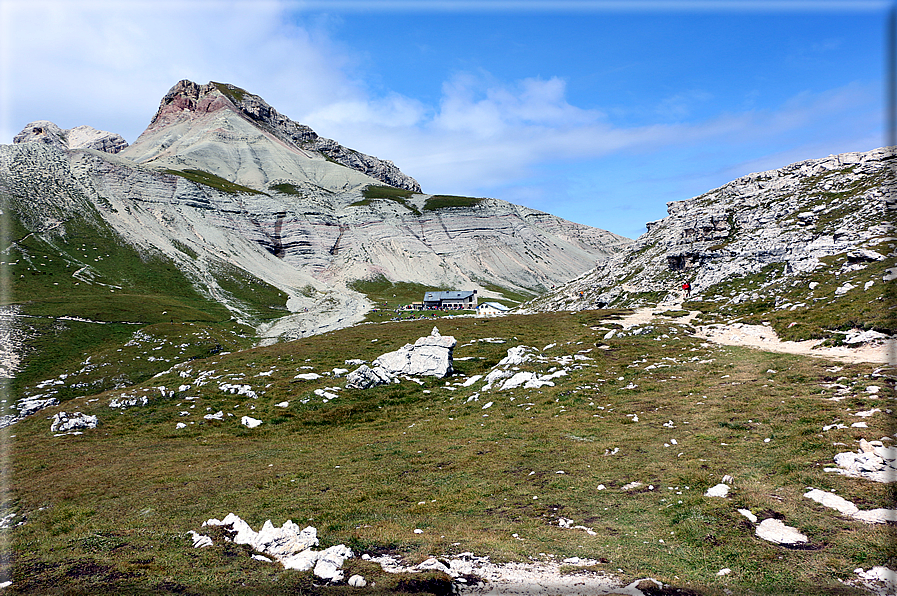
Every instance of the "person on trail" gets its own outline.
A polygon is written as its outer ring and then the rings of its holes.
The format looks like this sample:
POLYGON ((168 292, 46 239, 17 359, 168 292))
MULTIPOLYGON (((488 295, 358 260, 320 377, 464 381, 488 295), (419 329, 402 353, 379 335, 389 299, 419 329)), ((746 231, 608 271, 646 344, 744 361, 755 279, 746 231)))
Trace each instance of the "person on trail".
POLYGON ((690 297, 691 289, 690 282, 686 281, 682 284, 682 288, 685 299, 690 297))

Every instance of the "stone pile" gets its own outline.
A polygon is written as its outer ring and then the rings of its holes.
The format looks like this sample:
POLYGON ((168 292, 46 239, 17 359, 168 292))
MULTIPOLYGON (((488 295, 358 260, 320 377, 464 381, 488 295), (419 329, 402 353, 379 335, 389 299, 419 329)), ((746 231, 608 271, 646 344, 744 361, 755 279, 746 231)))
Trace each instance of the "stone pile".
POLYGON ((867 441, 862 438, 859 442, 859 448, 857 452, 843 452, 834 456, 834 461, 838 464, 838 468, 823 468, 828 472, 836 472, 847 476, 863 478, 883 483, 897 482, 897 447, 885 447, 881 441, 867 441))
MULTIPOLYGON (((311 548, 319 544, 316 528, 309 526, 302 528, 288 519, 281 527, 275 527, 270 520, 266 521, 259 532, 255 532, 249 524, 233 513, 229 513, 223 520, 209 519, 202 526, 219 526, 235 534, 230 540, 237 544, 246 544, 261 554, 269 556, 280 563, 287 569, 302 571, 313 569, 313 573, 320 578, 334 582, 343 581, 343 575, 341 567, 345 560, 353 556, 352 551, 342 543, 317 552, 311 548)), ((213 546, 211 537, 191 531, 195 548, 213 546)), ((271 561, 265 557, 253 556, 259 560, 271 561)))
POLYGON ((84 414, 80 412, 76 412, 69 414, 63 411, 56 414, 53 418, 51 425, 51 432, 56 433, 70 433, 82 431, 82 430, 96 428, 98 424, 98 419, 96 416, 84 414))

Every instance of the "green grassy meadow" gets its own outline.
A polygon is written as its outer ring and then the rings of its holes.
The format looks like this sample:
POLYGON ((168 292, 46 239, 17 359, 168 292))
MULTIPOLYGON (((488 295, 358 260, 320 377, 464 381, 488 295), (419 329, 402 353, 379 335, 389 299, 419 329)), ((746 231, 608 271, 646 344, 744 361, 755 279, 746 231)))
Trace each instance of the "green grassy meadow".
POLYGON ((864 509, 895 506, 896 487, 824 472, 836 453, 856 449, 856 440, 894 436, 895 426, 884 412, 865 419, 869 428, 821 429, 828 424, 857 421, 848 412, 891 407, 895 396, 891 374, 876 367, 701 343, 674 316, 655 323, 650 334, 603 339, 617 311, 580 311, 484 319, 462 318, 437 320, 440 333, 456 337, 454 376, 355 390, 342 389, 346 359, 371 360, 431 332, 433 320, 362 325, 274 346, 188 359, 144 382, 98 393, 62 396, 59 404, 0 431, 8 449, 9 490, 1 507, 23 524, 1 532, 12 551, 5 563, 14 583, 4 592, 28 594, 284 594, 439 593, 448 584, 436 574, 407 577, 386 574, 360 554, 393 553, 410 563, 469 550, 497 562, 575 556, 599 560, 593 571, 617 575, 622 585, 649 576, 689 594, 864 594, 846 584, 856 567, 897 566, 897 534, 893 525, 864 525, 802 497, 808 486, 835 492, 864 509), (356 553, 343 567, 377 584, 363 588, 317 586, 312 575, 253 560, 245 548, 216 539, 213 547, 193 550, 188 531, 233 511, 257 529, 269 518, 277 527, 287 520, 317 528, 322 548, 344 542, 356 553), (538 389, 482 390, 483 380, 462 386, 473 375, 485 375, 516 345, 533 346, 534 359, 519 368, 543 374, 566 368, 567 374, 538 389), (806 548, 788 548, 760 540, 738 508, 747 508, 760 518, 777 517, 810 537, 806 548), (98 415, 101 425, 80 435, 52 436, 49 419, 57 410, 98 415), (726 474, 735 478, 727 499, 702 496, 726 474), (147 396, 147 406, 112 409, 111 398, 147 396), (230 393, 225 385, 250 385, 257 398, 230 393), (850 388, 845 400, 831 402, 833 382, 850 388), (253 430, 239 424, 244 414, 264 421, 253 430), (595 532, 560 527, 562 517, 595 532), (322 376, 312 381, 295 377, 309 371, 322 376), (202 417, 221 410, 223 421, 202 417))

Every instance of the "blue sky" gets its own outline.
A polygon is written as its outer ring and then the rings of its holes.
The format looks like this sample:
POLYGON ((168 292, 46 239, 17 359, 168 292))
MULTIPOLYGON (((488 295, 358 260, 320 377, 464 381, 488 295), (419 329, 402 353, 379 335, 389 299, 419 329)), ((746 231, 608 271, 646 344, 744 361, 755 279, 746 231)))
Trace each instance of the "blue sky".
POLYGON ((0 141, 7 142, 30 121, 46 118, 65 128, 84 124, 120 133, 132 143, 149 122, 165 92, 180 79, 228 81, 261 96, 282 113, 352 148, 390 160, 419 181, 425 192, 497 197, 635 238, 644 231, 644 223, 666 216, 666 201, 688 199, 745 174, 835 153, 868 150, 885 144, 886 21, 894 3, 879 1, 592 1, 532 2, 340 1, 82 1, 0 0, 0 141))

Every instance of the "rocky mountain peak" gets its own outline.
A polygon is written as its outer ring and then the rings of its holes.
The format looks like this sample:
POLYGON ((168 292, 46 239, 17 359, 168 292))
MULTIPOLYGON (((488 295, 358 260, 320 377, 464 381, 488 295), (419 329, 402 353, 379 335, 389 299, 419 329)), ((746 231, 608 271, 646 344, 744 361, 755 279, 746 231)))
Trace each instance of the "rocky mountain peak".
POLYGON ((169 138, 166 132, 174 127, 203 119, 223 109, 231 110, 257 128, 273 136, 294 150, 318 152, 334 162, 363 173, 388 185, 416 192, 421 192, 420 184, 411 177, 404 174, 393 162, 365 154, 343 146, 333 140, 320 137, 308 126, 296 122, 280 113, 260 97, 232 84, 213 81, 203 85, 187 80, 181 80, 167 92, 160 102, 160 106, 147 129, 134 144, 151 143, 161 138, 169 138))

